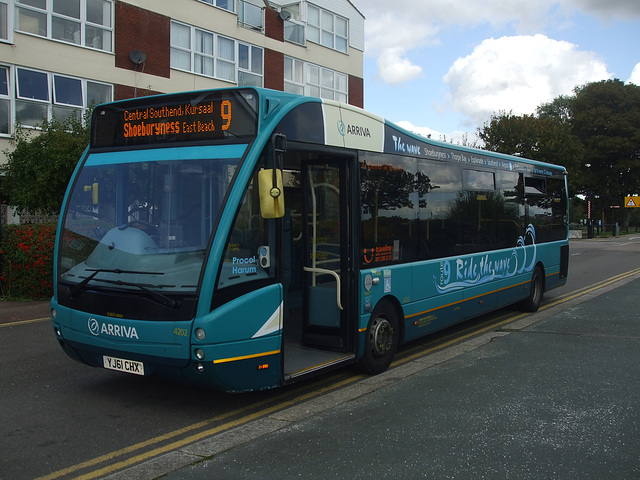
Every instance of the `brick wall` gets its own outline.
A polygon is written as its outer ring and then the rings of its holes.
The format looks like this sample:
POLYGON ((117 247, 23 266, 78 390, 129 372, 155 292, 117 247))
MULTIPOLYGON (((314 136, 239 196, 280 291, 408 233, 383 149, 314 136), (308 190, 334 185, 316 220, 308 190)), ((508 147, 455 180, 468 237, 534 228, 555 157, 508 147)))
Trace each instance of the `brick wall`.
POLYGON ((265 9, 265 35, 269 38, 274 39, 278 41, 284 42, 284 22, 279 16, 278 11, 268 8, 270 9, 265 9))
POLYGON ((130 86, 117 84, 114 87, 114 101, 140 97, 158 94, 166 92, 161 92, 149 90, 145 87, 139 87, 135 88, 130 86))
POLYGON ((264 54, 264 86, 267 88, 283 91, 284 89, 284 54, 280 52, 274 51, 269 49, 265 49, 264 54))
POLYGON ((364 108, 364 92, 363 79, 358 77, 352 76, 350 75, 348 80, 349 84, 348 88, 349 102, 352 105, 362 108, 364 108))
POLYGON ((116 2, 115 17, 115 64, 117 68, 136 70, 143 70, 148 74, 169 78, 170 74, 170 18, 123 2, 116 2), (146 62, 142 65, 135 65, 128 56, 132 50, 140 50, 146 54, 146 62))

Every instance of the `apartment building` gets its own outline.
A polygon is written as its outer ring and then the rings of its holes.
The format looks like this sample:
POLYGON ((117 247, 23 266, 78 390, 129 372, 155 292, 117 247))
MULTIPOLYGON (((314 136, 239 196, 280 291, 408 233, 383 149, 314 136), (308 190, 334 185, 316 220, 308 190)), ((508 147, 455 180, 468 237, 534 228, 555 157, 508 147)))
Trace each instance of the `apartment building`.
MULTIPOLYGON (((82 112, 93 103, 161 93, 234 86, 258 86, 341 101, 363 107, 363 89, 364 17, 350 0, 277 1, 253 0, 0 0, 0 152, 8 148, 17 117, 24 126, 36 126, 43 118, 62 117, 73 112, 82 112)), ((6 162, 5 153, 0 153, 0 167, 6 162)))

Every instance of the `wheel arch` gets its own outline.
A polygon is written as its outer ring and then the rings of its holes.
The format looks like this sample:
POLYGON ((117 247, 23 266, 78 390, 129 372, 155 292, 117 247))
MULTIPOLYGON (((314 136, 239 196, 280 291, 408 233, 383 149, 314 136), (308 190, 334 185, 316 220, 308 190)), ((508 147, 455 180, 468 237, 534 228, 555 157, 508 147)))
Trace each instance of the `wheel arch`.
POLYGON ((542 286, 543 292, 547 292, 546 287, 547 283, 546 278, 546 270, 544 264, 539 260, 536 264, 534 268, 540 268, 540 269, 542 273, 542 286))
POLYGON ((398 345, 404 343, 405 327, 405 319, 404 310, 401 305, 398 299, 392 295, 386 295, 379 300, 374 307, 372 311, 372 315, 378 305, 382 302, 386 302, 390 304, 393 308, 396 314, 398 320, 399 330, 398 345))

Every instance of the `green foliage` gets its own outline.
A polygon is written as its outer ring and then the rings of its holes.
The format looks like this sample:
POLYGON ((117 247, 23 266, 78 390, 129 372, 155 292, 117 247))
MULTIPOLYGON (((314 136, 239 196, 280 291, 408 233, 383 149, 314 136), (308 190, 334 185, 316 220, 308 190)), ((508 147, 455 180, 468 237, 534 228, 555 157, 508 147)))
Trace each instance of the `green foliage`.
MULTIPOLYGON (((570 195, 582 194, 591 200, 592 218, 601 218, 610 223, 622 220, 623 225, 636 222, 640 213, 621 208, 615 210, 610 207, 622 207, 625 195, 640 193, 640 87, 616 79, 590 83, 575 88, 574 95, 558 97, 551 102, 538 107, 536 115, 518 116, 503 112, 493 116, 477 133, 487 149, 563 165, 567 168, 570 195)), ((586 209, 574 204, 572 217, 576 219, 585 218, 579 213, 586 209)))
MULTIPOLYGON (((50 121, 43 120, 39 131, 16 127, 16 134, 12 142, 13 150, 4 152, 8 159, 6 166, 6 175, 2 184, 3 196, 7 197, 9 204, 17 207, 18 212, 26 210, 34 212, 59 213, 67 184, 76 164, 89 142, 89 130, 88 123, 74 115, 64 119, 60 120, 55 118, 50 121)), ((89 119, 90 111, 84 117, 89 119)))
POLYGON ((53 270, 53 254, 56 230, 56 224, 28 224, 26 225, 17 225, 3 226, 1 249, 3 263, 2 274, 0 280, 3 295, 18 298, 48 298, 52 296, 53 270))
POLYGON ((571 117, 572 133, 584 144, 585 153, 584 160, 580 166, 583 182, 583 193, 605 197, 607 204, 618 202, 621 206, 625 195, 640 193, 640 87, 633 84, 626 84, 618 80, 608 80, 586 84, 576 89, 576 93, 571 105, 571 117))
POLYGON ((558 108, 559 114, 524 115, 520 116, 504 112, 492 116, 489 122, 484 124, 483 128, 478 130, 478 136, 484 143, 486 149, 506 154, 519 156, 549 163, 563 165, 573 175, 569 175, 569 185, 571 194, 581 190, 579 177, 574 175, 582 161, 584 151, 581 142, 573 135, 570 124, 564 121, 566 113, 563 113, 562 106, 559 101, 553 108, 558 108))

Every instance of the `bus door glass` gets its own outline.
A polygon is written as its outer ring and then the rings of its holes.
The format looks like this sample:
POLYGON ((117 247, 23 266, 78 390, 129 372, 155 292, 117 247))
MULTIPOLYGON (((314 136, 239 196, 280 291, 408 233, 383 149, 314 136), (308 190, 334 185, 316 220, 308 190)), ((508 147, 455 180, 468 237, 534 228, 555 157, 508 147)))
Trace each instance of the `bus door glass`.
POLYGON ((305 242, 304 262, 307 318, 306 337, 313 342, 317 336, 325 337, 328 333, 337 334, 331 330, 341 328, 341 315, 344 308, 342 298, 344 291, 342 287, 343 271, 342 240, 341 236, 343 231, 341 195, 341 178, 339 165, 322 164, 316 165, 309 164, 306 169, 305 182, 305 214, 306 220, 303 225, 305 242))
POLYGON ((349 250, 352 244, 348 234, 349 216, 347 182, 347 158, 340 158, 305 152, 288 152, 285 161, 285 194, 287 210, 283 224, 284 234, 285 295, 284 351, 285 377, 290 378, 301 372, 311 371, 324 365, 353 358, 353 347, 347 322, 349 302, 348 281, 350 277, 349 250))

